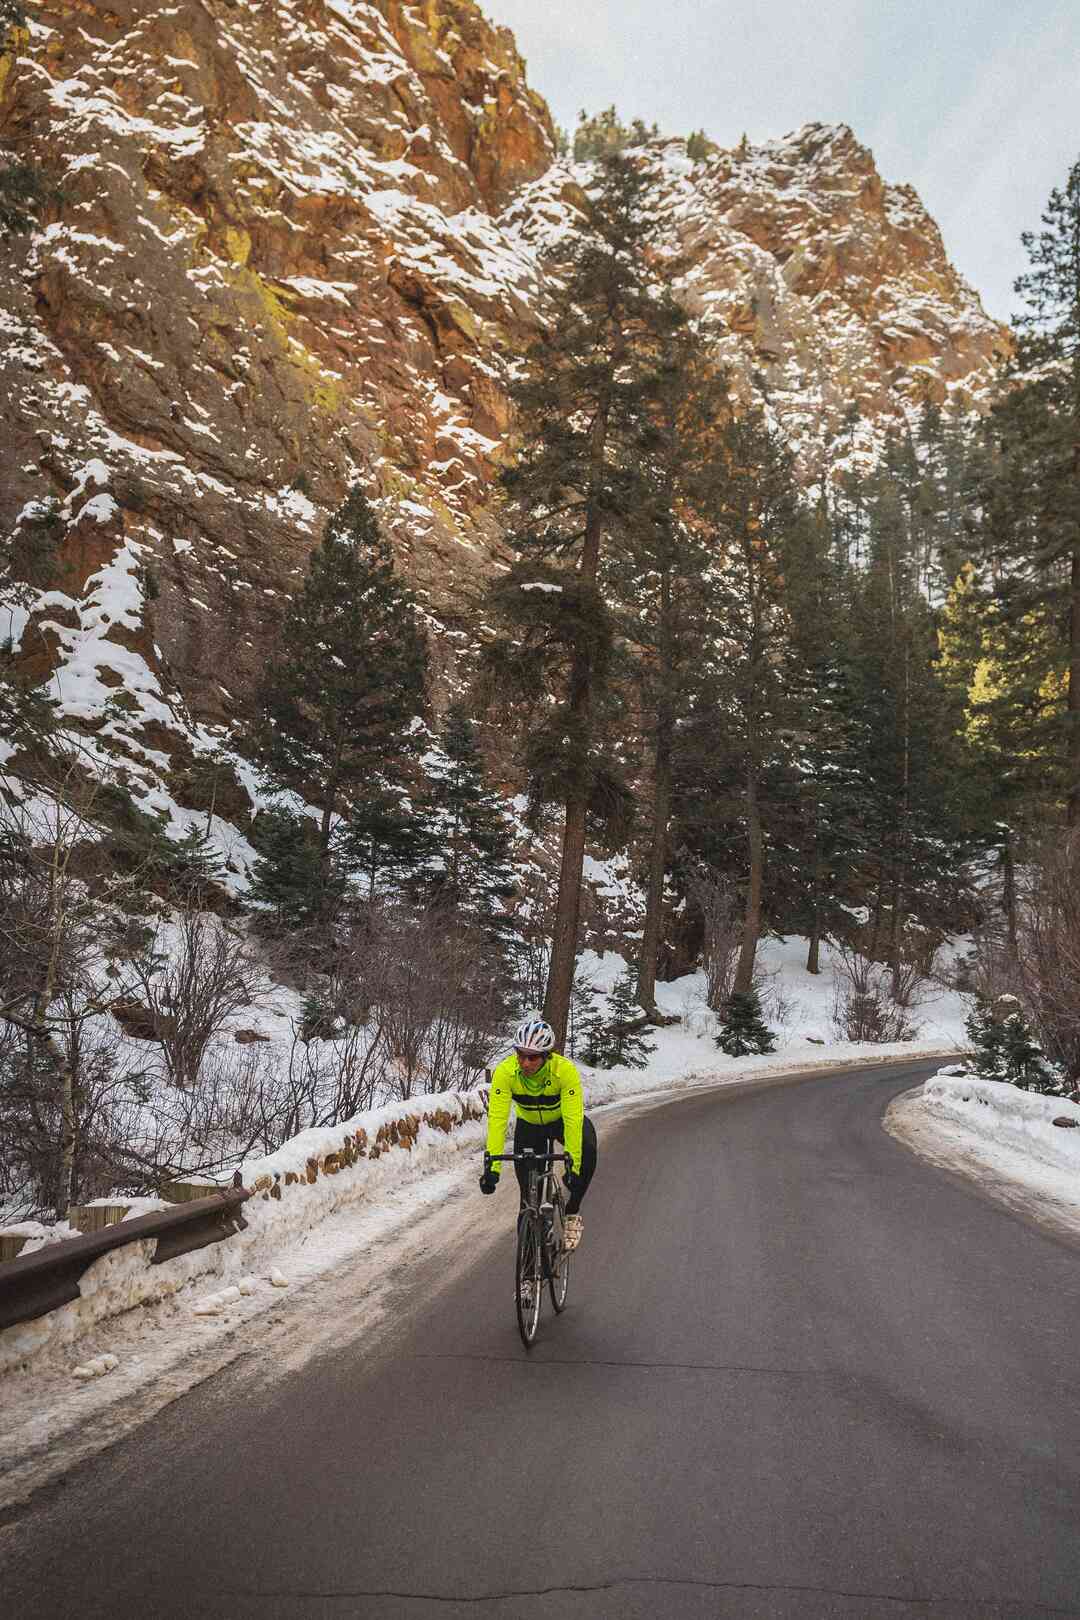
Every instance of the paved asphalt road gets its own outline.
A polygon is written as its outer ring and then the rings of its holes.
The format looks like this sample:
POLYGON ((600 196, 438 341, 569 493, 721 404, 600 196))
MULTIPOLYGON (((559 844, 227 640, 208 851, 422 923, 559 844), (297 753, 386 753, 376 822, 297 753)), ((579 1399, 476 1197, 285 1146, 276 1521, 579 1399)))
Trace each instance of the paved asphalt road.
POLYGON ((41 1498, 0 1535, 0 1611, 6 1620, 163 1620, 490 1617, 494 1620, 683 1620, 1033 1620, 1080 1613, 1080 1405, 1077 1249, 985 1200, 975 1189, 911 1156, 880 1128, 886 1103, 936 1066, 922 1063, 725 1094, 691 1094, 600 1133, 601 1155, 567 1313, 543 1318, 537 1346, 525 1353, 513 1322, 510 1195, 460 1203, 471 1257, 450 1288, 430 1289, 389 1340, 341 1343, 295 1376, 260 1377, 250 1361, 237 1363, 41 1498))

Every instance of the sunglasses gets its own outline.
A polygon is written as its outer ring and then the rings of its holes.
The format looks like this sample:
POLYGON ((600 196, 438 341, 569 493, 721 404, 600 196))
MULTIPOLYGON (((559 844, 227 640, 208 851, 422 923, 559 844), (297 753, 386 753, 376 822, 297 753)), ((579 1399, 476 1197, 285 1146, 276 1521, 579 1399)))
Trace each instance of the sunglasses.
POLYGON ((545 1053, 537 1053, 525 1051, 515 1048, 516 1055, 520 1063, 525 1063, 534 1061, 543 1062, 549 1054, 545 1053))

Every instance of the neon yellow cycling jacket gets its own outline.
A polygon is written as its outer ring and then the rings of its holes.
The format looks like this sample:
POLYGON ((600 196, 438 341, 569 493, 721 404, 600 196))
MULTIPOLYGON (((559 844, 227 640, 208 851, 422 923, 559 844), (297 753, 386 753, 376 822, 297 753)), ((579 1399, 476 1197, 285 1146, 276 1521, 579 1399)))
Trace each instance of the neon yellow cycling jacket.
MULTIPOLYGON (((582 1133, 584 1106, 580 1075, 572 1061, 557 1053, 552 1053, 534 1074, 526 1076, 521 1069, 516 1054, 512 1053, 493 1070, 490 1089, 487 1151, 491 1154, 502 1153, 511 1102, 515 1104, 519 1118, 528 1124, 551 1124, 562 1118, 564 1144, 575 1171, 580 1170, 582 1159, 582 1133)), ((503 1167, 493 1164, 492 1170, 497 1176, 503 1167)))

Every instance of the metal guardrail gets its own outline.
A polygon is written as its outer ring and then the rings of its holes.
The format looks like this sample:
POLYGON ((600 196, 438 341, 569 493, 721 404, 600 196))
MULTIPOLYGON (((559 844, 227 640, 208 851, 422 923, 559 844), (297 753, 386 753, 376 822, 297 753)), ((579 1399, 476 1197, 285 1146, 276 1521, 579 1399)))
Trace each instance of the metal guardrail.
POLYGON ((80 1281, 87 1268, 105 1253, 141 1239, 157 1239, 157 1247, 149 1263, 154 1265, 230 1237, 247 1225, 240 1208, 252 1193, 236 1184, 230 1189, 162 1211, 114 1223, 99 1232, 53 1243, 29 1255, 21 1255, 0 1267, 0 1329, 32 1320, 80 1297, 80 1281))

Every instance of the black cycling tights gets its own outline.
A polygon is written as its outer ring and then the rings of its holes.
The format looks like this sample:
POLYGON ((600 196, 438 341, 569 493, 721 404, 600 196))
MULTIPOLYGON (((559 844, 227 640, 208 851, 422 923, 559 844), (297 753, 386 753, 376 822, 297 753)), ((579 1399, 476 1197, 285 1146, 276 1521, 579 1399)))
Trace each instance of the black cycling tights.
MULTIPOLYGON (((543 1125, 527 1123, 519 1118, 516 1123, 513 1145, 515 1154, 529 1148, 537 1152, 544 1150, 552 1143, 563 1143, 563 1123, 561 1118, 543 1125)), ((567 1205, 567 1214, 577 1214, 596 1168, 597 1160, 597 1135, 592 1121, 586 1116, 583 1121, 582 1142, 582 1165, 576 1168, 579 1180, 576 1196, 571 1196, 567 1205)), ((516 1163, 515 1170, 523 1200, 526 1192, 526 1169, 516 1163)))

